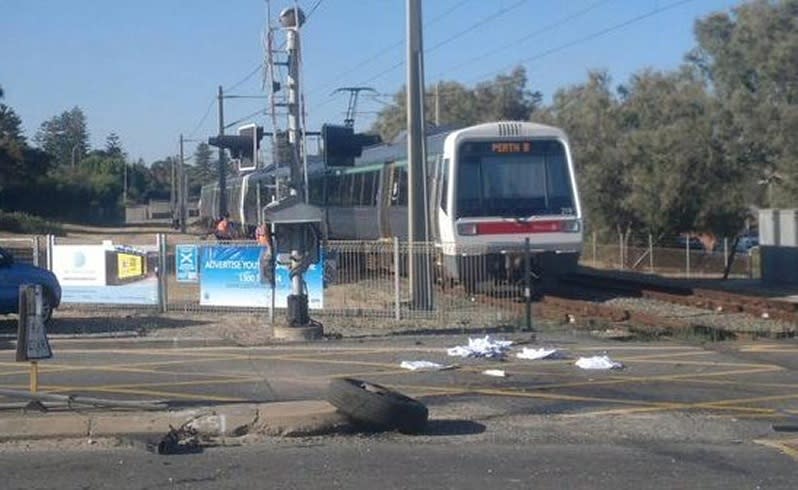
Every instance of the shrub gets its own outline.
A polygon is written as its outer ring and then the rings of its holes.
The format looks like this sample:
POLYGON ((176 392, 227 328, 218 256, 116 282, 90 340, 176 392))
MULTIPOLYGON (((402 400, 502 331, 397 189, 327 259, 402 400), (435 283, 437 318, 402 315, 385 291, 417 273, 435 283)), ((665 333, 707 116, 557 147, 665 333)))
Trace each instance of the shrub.
POLYGON ((23 234, 52 234, 62 236, 65 234, 63 229, 60 224, 48 221, 36 216, 20 212, 7 212, 0 210, 0 231, 4 231, 23 234))

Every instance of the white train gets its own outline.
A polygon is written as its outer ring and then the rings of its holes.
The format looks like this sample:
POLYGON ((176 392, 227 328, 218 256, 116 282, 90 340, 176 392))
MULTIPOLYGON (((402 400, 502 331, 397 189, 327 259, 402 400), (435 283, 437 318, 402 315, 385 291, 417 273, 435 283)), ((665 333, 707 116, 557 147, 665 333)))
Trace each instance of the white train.
MULTIPOLYGON (((583 246, 583 217, 567 135, 558 128, 527 122, 493 122, 428 135, 426 140, 429 225, 430 240, 441 250, 440 271, 445 277, 463 282, 468 286, 487 278, 517 280, 522 272, 525 238, 530 240, 536 274, 546 278, 554 278, 575 268, 583 246)), ((352 167, 325 167, 321 161, 311 160, 308 167, 309 201, 325 210, 326 238, 333 240, 376 240, 394 237, 407 240, 407 141, 401 136, 393 142, 365 148, 352 167)), ((287 176, 287 170, 271 168, 234 179, 229 187, 228 202, 233 220, 251 226, 257 223, 259 206, 268 202, 275 193, 276 183, 287 176)), ((203 188, 202 208, 212 202, 216 187, 203 188)))

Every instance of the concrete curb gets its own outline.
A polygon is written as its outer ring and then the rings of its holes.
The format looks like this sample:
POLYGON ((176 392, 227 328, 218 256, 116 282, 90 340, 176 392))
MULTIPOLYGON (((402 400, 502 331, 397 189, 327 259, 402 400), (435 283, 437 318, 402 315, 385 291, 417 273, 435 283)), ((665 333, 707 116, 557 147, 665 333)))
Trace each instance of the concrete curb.
MULTIPOLYGON (((81 349, 97 349, 108 348, 109 344, 117 348, 140 349, 194 348, 201 347, 240 347, 233 340, 218 338, 176 338, 158 337, 89 335, 77 334, 72 335, 54 334, 48 334, 49 342, 52 348, 81 349)), ((16 349, 16 334, 0 336, 0 346, 6 344, 8 349, 16 349)))
POLYGON ((350 426, 349 420, 326 401, 299 401, 256 404, 235 404, 165 412, 35 413, 0 417, 0 441, 12 441, 40 439, 95 438, 134 436, 164 437, 171 427, 177 428, 184 425, 196 429, 202 437, 237 437, 250 434, 285 437, 296 437, 327 434, 348 430, 350 426))

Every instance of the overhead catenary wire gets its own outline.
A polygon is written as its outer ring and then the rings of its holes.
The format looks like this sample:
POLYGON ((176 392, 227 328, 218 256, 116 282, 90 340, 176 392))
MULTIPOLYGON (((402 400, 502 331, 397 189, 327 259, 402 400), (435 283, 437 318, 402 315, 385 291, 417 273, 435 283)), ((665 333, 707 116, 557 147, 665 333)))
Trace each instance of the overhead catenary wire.
POLYGON ((694 2, 696 0, 681 0, 661 6, 658 6, 653 9, 608 27, 571 41, 543 51, 529 57, 524 58, 502 68, 481 75, 473 79, 481 79, 504 72, 516 66, 534 61, 574 46, 590 41, 638 22, 672 9, 688 3, 694 2))
MULTIPOLYGON (((404 45, 405 39, 400 39, 370 56, 353 66, 335 76, 333 80, 327 83, 320 88, 309 92, 310 97, 324 89, 331 87, 354 71, 378 59, 383 55, 395 49, 404 45)), ((428 23, 433 24, 443 19, 465 4, 473 0, 462 0, 432 19, 428 23)), ((405 62, 402 61, 399 66, 405 62)), ((393 66, 391 70, 396 69, 393 66)))
MULTIPOLYGON (((646 12, 581 37, 542 51, 528 57, 523 58, 505 66, 500 69, 484 73, 476 77, 469 79, 470 82, 475 83, 485 82, 490 76, 497 76, 508 71, 517 66, 544 58, 553 54, 611 33, 664 12, 688 3, 694 2, 696 0, 681 0, 657 7, 646 12)), ((380 93, 373 96, 374 98, 379 97, 394 97, 396 94, 386 94, 380 93)), ((508 80, 505 82, 498 82, 498 86, 514 83, 514 80, 508 80)), ((454 92, 443 90, 438 95, 444 96, 454 92)))
POLYGON ((590 4, 584 8, 547 25, 533 31, 519 38, 483 53, 468 59, 458 64, 441 71, 431 78, 437 78, 439 75, 460 69, 504 50, 518 45, 552 30, 561 27, 582 16, 594 10, 604 4, 608 3, 613 0, 599 0, 590 4))

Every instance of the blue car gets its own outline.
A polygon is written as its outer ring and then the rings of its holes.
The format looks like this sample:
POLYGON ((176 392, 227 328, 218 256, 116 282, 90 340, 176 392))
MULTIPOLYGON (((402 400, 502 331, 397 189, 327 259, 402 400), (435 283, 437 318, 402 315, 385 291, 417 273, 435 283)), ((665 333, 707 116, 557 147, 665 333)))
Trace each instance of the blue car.
POLYGON ((55 308, 59 306, 61 299, 61 287, 55 275, 47 270, 33 265, 15 262, 13 256, 6 250, 0 247, 0 314, 18 314, 19 298, 19 287, 23 284, 40 284, 43 288, 43 312, 45 321, 49 321, 55 308))

